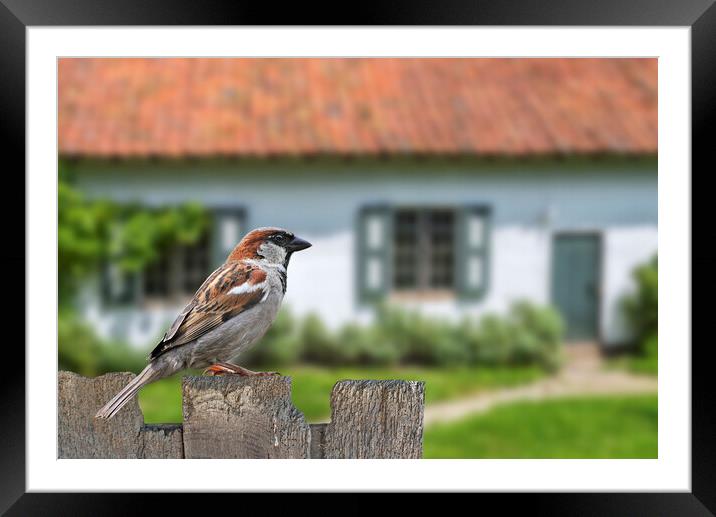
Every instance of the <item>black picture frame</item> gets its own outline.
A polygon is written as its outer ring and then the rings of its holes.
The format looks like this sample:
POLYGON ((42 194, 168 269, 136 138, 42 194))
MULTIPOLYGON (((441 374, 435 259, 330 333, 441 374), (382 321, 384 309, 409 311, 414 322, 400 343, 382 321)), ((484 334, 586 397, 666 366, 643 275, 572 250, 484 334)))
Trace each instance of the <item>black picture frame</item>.
MULTIPOLYGON (((14 180, 18 186, 3 207, 14 201, 24 200, 24 179, 17 171, 25 169, 25 74, 26 26, 139 25, 452 25, 687 26, 691 28, 692 118, 692 170, 702 170, 701 177, 716 169, 707 130, 716 102, 716 8, 713 0, 553 0, 548 3, 529 0, 443 0, 439 2, 393 1, 384 5, 365 3, 346 5, 336 3, 333 11, 318 3, 288 3, 278 6, 269 3, 166 0, 143 1, 139 0, 0 0, 0 123, 5 159, 3 181, 7 189, 14 180)), ((652 493, 479 495, 497 498, 502 513, 523 505, 534 514, 625 515, 711 515, 716 513, 716 430, 711 392, 711 365, 707 357, 708 340, 695 341, 692 350, 692 492, 688 493, 652 493)), ((0 511, 8 510, 8 515, 126 515, 147 507, 147 494, 25 494, 25 355, 20 339, 6 335, 2 349, 5 369, 1 378, 0 413, 3 421, 0 431, 0 511)), ((3 286, 19 312, 19 293, 24 292, 18 271, 25 270, 25 229, 7 220, 2 231, 6 245, 2 256, 3 286)), ((186 509, 186 498, 177 494, 154 495, 164 512, 186 509)), ((714 232, 696 232, 696 226, 710 220, 692 209, 693 234, 707 237, 714 232)), ((701 273, 713 263, 706 258, 692 261, 692 267, 701 273)), ((708 189, 694 189, 692 172, 692 194, 707 195, 708 189)), ((709 286, 708 277, 699 276, 699 285, 709 286)), ((692 303, 692 314, 707 310, 692 303)), ((244 496, 228 496, 242 498, 237 510, 246 508, 244 496)), ((276 504, 266 502, 267 511, 277 511, 276 504)), ((20 330, 19 315, 14 318, 15 329, 20 330)), ((212 495, 209 504, 210 510, 219 495, 212 495)))

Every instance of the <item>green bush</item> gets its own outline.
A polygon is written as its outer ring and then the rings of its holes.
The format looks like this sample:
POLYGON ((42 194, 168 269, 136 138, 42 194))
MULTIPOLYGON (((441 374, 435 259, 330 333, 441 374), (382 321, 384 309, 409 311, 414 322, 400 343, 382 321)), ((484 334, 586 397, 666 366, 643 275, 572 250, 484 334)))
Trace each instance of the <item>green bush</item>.
POLYGON ((658 337, 655 333, 646 339, 644 343, 643 349, 644 351, 644 355, 648 357, 656 357, 658 353, 658 337))
POLYGON ((60 370, 67 370, 91 377, 114 371, 129 371, 137 373, 146 365, 146 358, 143 352, 133 349, 125 343, 104 340, 98 337, 92 328, 88 325, 79 321, 74 313, 61 311, 58 321, 58 361, 60 370))
POLYGON ((634 270, 633 275, 636 285, 635 293, 624 299, 624 307, 627 318, 633 329, 637 352, 646 356, 649 352, 656 353, 656 347, 652 344, 657 342, 658 328, 658 261, 655 255, 649 262, 638 267, 634 270), (651 342, 651 346, 647 345, 651 342))
POLYGON ((351 323, 344 325, 335 332, 330 332, 316 314, 309 314, 304 320, 301 332, 301 343, 304 361, 313 363, 335 365, 359 364, 366 365, 383 365, 394 364, 400 359, 401 355, 394 342, 387 338, 378 325, 363 326, 351 323))
POLYGON ((629 369, 637 373, 656 375, 658 374, 658 336, 655 334, 646 339, 643 344, 641 356, 630 358, 628 365, 629 369))
MULTIPOLYGON (((376 366, 406 364, 430 366, 475 365, 497 366, 504 365, 538 365, 549 371, 559 367, 562 335, 562 321, 553 309, 522 302, 514 305, 506 316, 486 315, 482 319, 466 318, 459 324, 394 307, 383 306, 378 308, 375 321, 370 325, 346 324, 333 331, 328 329, 317 315, 311 314, 301 319, 295 318, 287 308, 282 309, 274 323, 260 342, 241 356, 241 365, 275 368, 297 362, 331 365, 357 365, 376 366)), ((61 316, 59 329, 60 367, 91 376, 110 371, 139 371, 146 363, 145 354, 124 344, 100 340, 89 327, 78 322, 75 317, 61 316)))
POLYGON ((484 315, 479 321, 473 318, 465 318, 459 328, 461 339, 467 344, 470 360, 473 364, 496 365, 521 364, 536 364, 550 371, 559 367, 561 360, 563 325, 559 314, 552 308, 539 306, 526 302, 516 302, 505 317, 492 314, 484 315))
POLYGON ((413 321, 416 317, 407 311, 397 309, 386 304, 383 304, 376 307, 376 318, 373 326, 379 329, 381 340, 388 346, 395 350, 399 357, 404 358, 409 354, 412 346, 411 340, 411 335, 413 331, 413 321))
POLYGON ((397 354, 403 363, 430 365, 446 365, 464 363, 469 360, 469 352, 465 342, 460 339, 455 325, 437 319, 424 316, 416 312, 405 311, 393 307, 383 306, 378 309, 375 326, 377 338, 382 342, 381 347, 388 348, 391 354, 397 354))
POLYGON ((347 324, 342 327, 338 334, 338 342, 344 351, 343 358, 343 364, 374 365, 386 365, 396 363, 400 357, 399 354, 394 346, 382 336, 378 328, 374 326, 362 326, 355 324, 347 324))
POLYGON ((536 363, 548 370, 556 370, 561 364, 562 339, 564 328, 562 320, 558 312, 550 307, 541 307, 525 302, 518 302, 511 309, 508 319, 514 329, 514 345, 513 356, 515 361, 519 363, 536 363))
POLYGON ((343 357, 343 352, 337 341, 336 336, 329 332, 318 315, 311 313, 304 320, 300 332, 300 342, 303 350, 302 359, 308 362, 322 364, 334 365, 342 363, 343 357))
POLYGON ((60 369, 72 371, 87 376, 95 376, 98 372, 98 351, 100 347, 98 340, 93 331, 89 326, 82 324, 70 316, 60 314, 58 321, 58 361, 60 369))
POLYGON ((104 373, 118 371, 129 371, 135 373, 139 373, 148 363, 147 355, 143 350, 133 348, 125 342, 111 341, 101 341, 101 347, 98 364, 100 373, 104 373))
POLYGON ((463 324, 463 331, 471 353, 471 362, 476 364, 499 365, 508 363, 511 357, 512 331, 507 321, 503 318, 493 315, 486 315, 480 321, 467 318, 463 324))

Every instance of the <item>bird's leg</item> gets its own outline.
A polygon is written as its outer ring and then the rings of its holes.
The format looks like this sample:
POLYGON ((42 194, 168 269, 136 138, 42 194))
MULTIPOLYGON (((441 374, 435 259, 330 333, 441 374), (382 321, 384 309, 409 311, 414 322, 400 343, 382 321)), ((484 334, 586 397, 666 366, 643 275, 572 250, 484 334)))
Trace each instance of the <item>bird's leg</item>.
POLYGON ((226 362, 218 362, 205 369, 203 373, 210 376, 229 374, 234 374, 242 376, 263 376, 280 375, 280 372, 256 372, 234 364, 226 362))

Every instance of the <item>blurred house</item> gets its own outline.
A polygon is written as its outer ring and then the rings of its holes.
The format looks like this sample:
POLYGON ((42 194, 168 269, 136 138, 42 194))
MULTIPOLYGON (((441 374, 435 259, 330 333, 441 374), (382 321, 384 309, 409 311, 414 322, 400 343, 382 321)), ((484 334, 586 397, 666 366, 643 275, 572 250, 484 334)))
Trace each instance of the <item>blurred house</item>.
POLYGON ((618 301, 631 287, 630 271, 657 251, 657 61, 653 59, 61 59, 59 65, 59 149, 61 157, 73 162, 80 187, 90 195, 159 205, 197 199, 214 213, 213 229, 195 246, 175 251, 129 281, 108 275, 85 290, 84 312, 100 331, 143 344, 158 337, 209 272, 220 263, 248 229, 270 225, 286 227, 315 244, 292 260, 286 301, 297 314, 317 311, 328 324, 370 319, 372 302, 381 298, 449 317, 504 310, 517 299, 557 305, 567 321, 569 339, 618 344, 627 336, 618 301))

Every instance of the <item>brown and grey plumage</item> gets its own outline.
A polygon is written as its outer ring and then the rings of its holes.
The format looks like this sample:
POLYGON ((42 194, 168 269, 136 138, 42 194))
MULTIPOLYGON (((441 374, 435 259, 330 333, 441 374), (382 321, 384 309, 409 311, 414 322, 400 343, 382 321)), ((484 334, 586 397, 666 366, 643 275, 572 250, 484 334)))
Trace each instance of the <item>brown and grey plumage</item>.
POLYGON ((206 279, 151 353, 149 365, 111 400, 97 412, 96 418, 111 418, 145 385, 187 368, 208 368, 208 373, 236 373, 244 375, 258 374, 227 362, 255 343, 263 336, 273 322, 280 307, 286 288, 286 271, 292 253, 310 247, 309 243, 280 228, 259 228, 248 233, 234 249, 225 262, 206 279))

